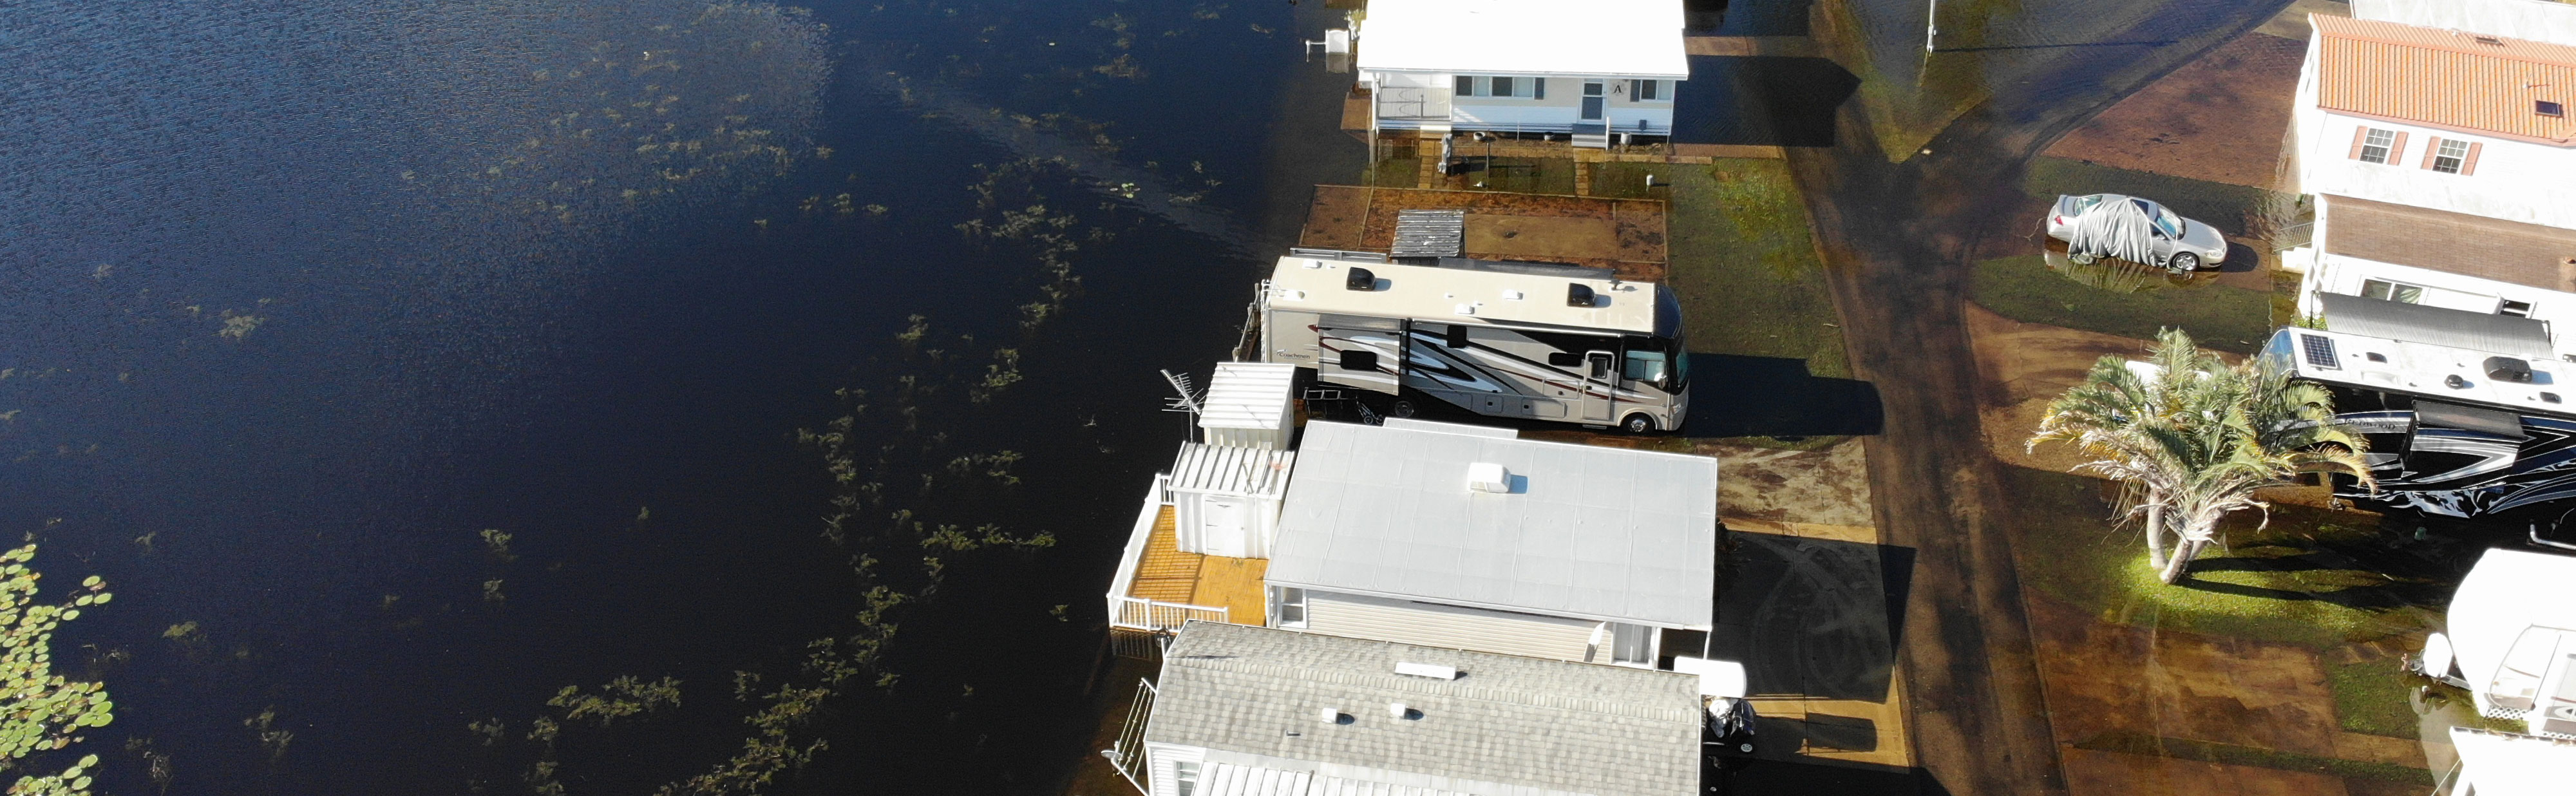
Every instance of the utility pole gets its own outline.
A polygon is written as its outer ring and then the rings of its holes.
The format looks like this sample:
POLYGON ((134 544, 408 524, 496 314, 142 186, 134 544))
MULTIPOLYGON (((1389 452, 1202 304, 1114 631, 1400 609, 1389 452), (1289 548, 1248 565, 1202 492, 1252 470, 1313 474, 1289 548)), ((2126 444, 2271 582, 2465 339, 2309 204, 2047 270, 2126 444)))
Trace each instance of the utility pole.
POLYGON ((1934 52, 1938 30, 1937 25, 1937 12, 1939 0, 1927 0, 1928 4, 1927 19, 1927 31, 1925 45, 1927 53, 1934 52))

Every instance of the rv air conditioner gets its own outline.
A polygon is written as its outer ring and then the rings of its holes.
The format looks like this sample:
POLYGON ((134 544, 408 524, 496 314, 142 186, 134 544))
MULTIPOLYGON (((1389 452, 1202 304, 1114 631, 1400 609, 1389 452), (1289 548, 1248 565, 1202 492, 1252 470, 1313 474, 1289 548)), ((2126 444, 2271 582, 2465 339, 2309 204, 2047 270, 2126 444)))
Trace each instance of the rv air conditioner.
POLYGON ((1371 291, 1375 289, 1376 277, 1372 271, 1362 268, 1350 268, 1346 277, 1346 289, 1354 291, 1371 291))
POLYGON ((1589 308, 1595 306, 1595 293, 1589 286, 1578 284, 1569 284, 1567 302, 1568 306, 1589 308))
POLYGON ((2518 383, 2531 383, 2535 377, 2527 361, 2511 357, 2496 356, 2487 358, 2483 363, 2485 372, 2492 378, 2502 381, 2518 383))

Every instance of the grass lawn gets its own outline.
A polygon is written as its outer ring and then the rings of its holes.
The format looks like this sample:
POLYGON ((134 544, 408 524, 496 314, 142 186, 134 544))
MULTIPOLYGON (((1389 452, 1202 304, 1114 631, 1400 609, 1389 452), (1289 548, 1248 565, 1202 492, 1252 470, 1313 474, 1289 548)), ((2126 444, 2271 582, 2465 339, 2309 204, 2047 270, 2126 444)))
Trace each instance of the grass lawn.
POLYGON ((2140 339, 2152 339, 2162 327, 2181 326, 2206 348, 2252 354, 2272 333, 2272 293, 2204 283, 2187 286, 2162 285, 2133 293, 2119 293, 2081 285, 2049 269, 2041 255, 1995 259, 1978 263, 1971 298, 1981 306, 2015 320, 2053 325, 2140 339))
POLYGON ((1418 185, 1421 159, 1417 156, 1409 153, 1388 157, 1375 161, 1363 178, 1363 184, 1375 187, 1414 188, 1418 185))
POLYGON ((1675 171, 1696 169, 1689 165, 1614 161, 1593 164, 1590 196, 1627 199, 1653 199, 1669 201, 1675 171), (1648 186, 1646 181, 1649 176, 1654 178, 1654 186, 1648 186))
POLYGON ((2006 466, 2007 493, 2016 496, 2016 550, 2025 584, 2112 621, 2192 632, 2299 644, 2319 649, 2403 633, 2423 627, 2433 616, 2431 604, 2447 596, 2448 589, 2405 574, 2403 554, 2393 557, 2379 531, 2351 517, 2299 506, 2275 506, 2268 527, 2255 529, 2257 518, 2251 511, 2232 518, 2222 537, 2229 545, 2203 553, 2186 583, 2169 587, 2157 581, 2134 525, 2114 527, 2103 480, 2063 473, 2006 466))
POLYGON ((2412 739, 2419 737, 2418 718, 2410 704, 2409 694, 2425 679, 2401 670, 2397 659, 2386 658, 2328 665, 2327 672, 2342 727, 2351 732, 2412 739))
POLYGON ((1682 301, 1690 346, 1694 351, 1801 359, 1813 375, 1846 379, 1850 371, 1834 307, 1812 242, 1804 206, 1783 161, 1762 159, 1719 159, 1711 168, 1666 167, 1673 183, 1669 221, 1670 281, 1682 301))

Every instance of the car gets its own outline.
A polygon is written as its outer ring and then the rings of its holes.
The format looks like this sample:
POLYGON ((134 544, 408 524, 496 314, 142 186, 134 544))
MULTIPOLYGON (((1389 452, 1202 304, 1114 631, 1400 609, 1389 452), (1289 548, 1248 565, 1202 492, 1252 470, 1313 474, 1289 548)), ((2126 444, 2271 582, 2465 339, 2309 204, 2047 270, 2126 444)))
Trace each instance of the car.
POLYGON ((2044 225, 2047 236, 2068 243, 2070 261, 2086 264, 2104 256, 2130 260, 2178 272, 2187 272, 2220 265, 2226 257, 2228 245, 2224 235, 2209 225, 2177 215, 2156 202, 2144 198, 2108 193, 2080 196, 2060 195, 2044 225))

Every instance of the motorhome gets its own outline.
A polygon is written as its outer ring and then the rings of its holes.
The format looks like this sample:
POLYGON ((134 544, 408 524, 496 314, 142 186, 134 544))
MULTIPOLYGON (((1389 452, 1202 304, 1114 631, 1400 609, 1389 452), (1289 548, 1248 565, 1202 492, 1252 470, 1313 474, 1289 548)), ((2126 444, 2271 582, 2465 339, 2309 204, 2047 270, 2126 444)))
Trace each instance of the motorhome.
POLYGON ((2576 407, 2576 365, 2553 357, 2543 323, 2529 319, 2473 313, 2351 296, 2327 295, 2326 330, 2294 327, 2277 331, 2263 354, 2297 377, 2324 386, 2335 395, 2336 421, 2368 440, 2365 457, 2377 482, 2375 492, 2342 480, 2339 497, 2442 516, 2515 519, 2555 529, 2576 506, 2576 407))
POLYGON ((1376 254, 1298 249, 1281 258, 1255 301, 1261 359, 1312 369, 1314 382, 1371 395, 1397 416, 1410 416, 1423 400, 1437 400, 1486 416, 1618 427, 1633 434, 1678 429, 1686 418, 1689 373, 1679 302, 1666 285, 1620 279, 1610 269, 1453 257, 1392 259, 1376 254))

